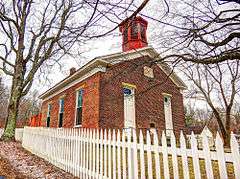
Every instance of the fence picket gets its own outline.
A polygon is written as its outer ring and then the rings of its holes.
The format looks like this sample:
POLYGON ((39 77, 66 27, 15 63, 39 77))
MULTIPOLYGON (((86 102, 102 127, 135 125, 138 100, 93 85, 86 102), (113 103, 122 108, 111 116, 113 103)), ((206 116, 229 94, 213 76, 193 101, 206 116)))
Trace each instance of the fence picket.
POLYGON ((86 145, 85 147, 86 139, 86 130, 84 127, 83 132, 83 144, 82 145, 83 149, 83 153, 82 168, 82 177, 81 178, 85 179, 86 166, 85 168, 86 165, 85 164, 86 159, 85 156, 86 150, 85 152, 86 145))
POLYGON ((92 174, 92 159, 93 157, 92 154, 93 156, 92 149, 93 151, 92 146, 92 139, 93 135, 92 137, 93 133, 92 135, 92 129, 90 129, 89 132, 89 141, 88 139, 89 143, 89 163, 88 178, 90 178, 91 179, 92 177, 91 178, 92 174))
POLYGON ((84 130, 82 127, 80 130, 80 149, 81 147, 80 154, 80 159, 81 157, 80 162, 80 178, 83 178, 83 163, 84 159, 83 152, 83 144, 84 134, 84 130))
POLYGON ((123 175, 123 179, 126 179, 126 172, 127 174, 126 165, 126 148, 125 135, 125 131, 122 131, 122 159, 123 171, 122 175, 123 173, 122 177, 123 175))
POLYGON ((137 155, 138 157, 137 142, 137 138, 136 131, 137 130, 133 129, 133 146, 132 150, 133 154, 133 160, 134 174, 134 178, 138 178, 138 159, 137 155))
POLYGON ((149 131, 148 130, 146 135, 147 143, 147 154, 148 168, 148 177, 149 179, 153 179, 153 175, 152 172, 153 174, 152 169, 152 159, 151 144, 151 139, 149 131))
POLYGON ((132 164, 133 160, 133 154, 131 146, 132 129, 130 129, 131 131, 128 131, 127 134, 127 143, 128 147, 127 147, 128 163, 128 178, 131 179, 129 178, 134 178, 133 175, 134 175, 133 170, 133 162, 132 164))
POLYGON ((189 172, 188 161, 186 148, 186 144, 183 132, 181 130, 180 137, 180 142, 181 152, 182 150, 181 154, 182 160, 182 164, 184 179, 189 179, 189 172))
POLYGON ((108 177, 111 178, 112 178, 112 170, 111 172, 112 164, 112 159, 111 154, 112 156, 111 151, 111 131, 109 128, 108 133, 108 143, 107 141, 108 149, 108 177))
POLYGON ((104 178, 103 177, 103 131, 101 128, 100 135, 100 179, 104 178))
POLYGON ((155 130, 153 134, 154 136, 153 135, 154 141, 154 149, 155 155, 154 153, 155 157, 155 171, 157 171, 156 174, 156 179, 160 179, 161 175, 159 174, 161 174, 160 163, 160 159, 158 150, 159 144, 158 136, 157 135, 157 131, 155 130))
POLYGON ((210 151, 208 139, 206 135, 203 135, 202 140, 203 145, 203 149, 205 160, 205 168, 207 169, 206 171, 207 177, 208 179, 212 179, 214 178, 213 173, 212 164, 211 160, 210 151))
POLYGON ((196 179, 201 179, 201 176, 199 162, 199 158, 198 154, 197 141, 193 132, 191 134, 191 144, 192 158, 193 162, 194 174, 196 179))
POLYGON ((165 178, 168 179, 170 178, 169 171, 168 157, 167 144, 165 133, 163 130, 162 135, 162 149, 163 159, 164 175, 165 178))
POLYGON ((107 178, 107 168, 108 170, 107 165, 107 131, 108 130, 104 129, 104 178, 107 178))
POLYGON ((96 172, 95 177, 98 178, 99 178, 99 174, 98 176, 99 172, 99 163, 100 165, 99 158, 99 149, 100 151, 99 147, 100 143, 99 140, 100 142, 99 137, 99 131, 97 128, 96 135, 96 172))
POLYGON ((112 134, 112 140, 113 144, 112 142, 113 145, 112 150, 113 158, 112 162, 113 170, 112 175, 113 173, 112 178, 115 179, 116 179, 116 171, 117 173, 116 168, 116 138, 115 129, 113 129, 112 134))
POLYGON ((121 150, 120 139, 121 141, 120 136, 120 132, 121 131, 117 130, 117 158, 118 172, 118 179, 121 179, 122 178, 121 171, 121 150))
POLYGON ((81 138, 80 133, 81 135, 80 130, 79 128, 77 131, 77 138, 76 136, 77 142, 77 177, 80 177, 80 161, 81 159, 80 160, 81 156, 81 147, 80 149, 81 145, 81 138))
POLYGON ((140 130, 139 138, 140 148, 140 159, 141 173, 141 179, 145 179, 146 178, 145 173, 145 165, 144 150, 144 142, 142 130, 140 130))
POLYGON ((178 167, 178 162, 176 148, 176 139, 173 131, 171 131, 171 140, 172 156, 172 161, 173 169, 174 179, 178 179, 179 178, 178 167))
POLYGON ((64 133, 64 142, 63 140, 64 144, 63 142, 64 147, 63 145, 63 151, 62 152, 64 156, 64 170, 67 171, 67 152, 63 152, 66 150, 67 150, 67 129, 63 129, 64 133))
POLYGON ((93 129, 92 141, 93 149, 93 153, 92 151, 93 156, 91 157, 93 157, 92 164, 92 175, 94 179, 95 177, 96 165, 95 167, 96 163, 95 164, 96 159, 96 131, 97 130, 93 129))
POLYGON ((240 178, 240 156, 239 149, 239 145, 233 133, 231 135, 231 146, 232 154, 234 169, 235 178, 237 179, 240 178))
POLYGON ((226 166, 224 152, 223 143, 221 138, 219 134, 220 133, 217 133, 216 138, 216 147, 218 159, 218 163, 220 176, 221 179, 225 179, 228 178, 226 168, 226 166))

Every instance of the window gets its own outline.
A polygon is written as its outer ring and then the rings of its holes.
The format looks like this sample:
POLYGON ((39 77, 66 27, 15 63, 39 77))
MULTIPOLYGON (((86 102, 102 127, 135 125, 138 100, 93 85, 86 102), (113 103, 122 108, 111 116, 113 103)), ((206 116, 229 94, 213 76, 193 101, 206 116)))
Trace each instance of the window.
POLYGON ((59 128, 63 127, 63 122, 64 108, 64 100, 62 97, 59 101, 59 122, 58 126, 59 128))
POLYGON ((50 127, 50 117, 52 106, 51 104, 48 104, 47 118, 47 122, 46 126, 49 127, 50 127))
POLYGON ((146 40, 145 27, 141 24, 140 27, 141 38, 143 41, 147 41, 146 40))
POLYGON ((138 39, 138 25, 135 20, 134 22, 133 20, 131 27, 131 39, 138 39))
POLYGON ((172 112, 171 105, 171 95, 164 95, 164 109, 165 121, 166 135, 169 136, 171 135, 171 131, 173 130, 172 112))
POLYGON ((135 101, 134 88, 132 87, 126 86, 125 85, 123 89, 124 97, 124 127, 127 128, 134 128, 136 127, 135 120, 135 101))
POLYGON ((82 114, 83 98, 83 89, 79 89, 81 90, 77 91, 76 106, 76 126, 79 125, 83 124, 82 123, 82 114))

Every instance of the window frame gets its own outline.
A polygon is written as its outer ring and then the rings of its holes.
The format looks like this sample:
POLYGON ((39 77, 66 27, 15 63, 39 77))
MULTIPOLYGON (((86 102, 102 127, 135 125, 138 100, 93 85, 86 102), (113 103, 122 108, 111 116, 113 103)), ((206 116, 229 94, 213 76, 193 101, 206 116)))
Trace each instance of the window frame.
POLYGON ((49 127, 50 127, 51 115, 52 105, 50 102, 48 105, 47 116, 46 123, 46 127, 49 127), (49 126, 48 125, 48 117, 49 119, 49 126))
MULTIPOLYGON (((82 88, 80 88, 76 90, 76 99, 75 112, 75 116, 74 127, 82 127, 82 123, 81 121, 81 124, 77 124, 77 120, 78 110, 78 102, 79 92, 82 91, 82 97, 81 104, 82 102, 81 106, 82 110, 81 112, 83 115, 83 99, 84 89, 82 88)), ((81 117, 82 118, 82 114, 81 117)), ((82 121, 82 119, 80 120, 82 121)))
POLYGON ((59 98, 59 104, 58 119, 58 128, 61 128, 63 127, 64 116, 64 97, 60 97, 62 98, 59 98), (61 116, 60 115, 62 114, 62 123, 61 121, 62 126, 60 127, 60 118, 61 116), (63 103, 60 102, 63 100, 63 103), (60 105, 63 104, 63 107, 60 105), (61 110, 62 108, 63 110, 61 110))
MULTIPOLYGON (((167 93, 162 93, 163 97, 163 107, 164 113, 165 127, 166 135, 167 137, 171 135, 171 131, 174 131, 174 125, 173 116, 172 101, 171 103, 172 99, 172 95, 167 93), (171 122, 170 126, 171 124, 172 129, 168 128, 167 130, 167 120, 169 119, 166 119, 166 110, 165 112, 166 108, 165 110, 166 106, 170 111, 170 113, 168 117, 170 117, 171 121, 170 124, 171 122), (164 100, 167 99, 167 101, 164 100)), ((169 121, 168 124, 169 126, 169 121)))
POLYGON ((124 99, 123 100, 124 104, 123 102, 124 114, 124 127, 125 129, 130 128, 136 128, 137 124, 136 117, 136 104, 135 97, 136 89, 136 85, 131 84, 122 82, 123 88, 122 87, 123 97, 124 99), (128 124, 128 119, 130 119, 126 117, 127 109, 125 105, 125 100, 130 97, 131 97, 133 101, 132 101, 134 106, 133 110, 134 114, 133 114, 132 118, 129 118, 132 120, 133 126, 129 126, 125 124, 128 124), (126 94, 124 93, 124 89, 130 90, 131 92, 131 94, 126 94))

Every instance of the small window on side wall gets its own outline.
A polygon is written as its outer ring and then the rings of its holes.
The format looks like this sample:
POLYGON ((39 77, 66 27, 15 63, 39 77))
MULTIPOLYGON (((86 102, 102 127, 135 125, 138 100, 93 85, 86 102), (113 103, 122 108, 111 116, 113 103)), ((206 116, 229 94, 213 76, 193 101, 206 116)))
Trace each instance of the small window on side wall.
POLYGON ((59 128, 63 127, 63 123, 64 111, 64 100, 62 97, 59 101, 59 121, 58 126, 59 128))
POLYGON ((47 115, 46 127, 50 127, 50 119, 52 106, 51 104, 48 104, 48 108, 47 115))
POLYGON ((83 110, 82 112, 83 102, 83 89, 79 89, 81 90, 78 90, 76 96, 77 96, 77 100, 76 103, 77 101, 76 108, 76 123, 75 125, 77 126, 82 125, 82 114, 83 110))

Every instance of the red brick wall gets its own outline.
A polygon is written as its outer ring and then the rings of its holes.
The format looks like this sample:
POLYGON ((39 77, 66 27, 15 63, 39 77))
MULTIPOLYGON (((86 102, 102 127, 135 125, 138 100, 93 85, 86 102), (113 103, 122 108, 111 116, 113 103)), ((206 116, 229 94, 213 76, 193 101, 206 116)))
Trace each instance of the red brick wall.
POLYGON ((50 102, 52 105, 51 116, 50 127, 58 127, 59 98, 60 99, 63 95, 64 97, 64 112, 63 127, 73 127, 75 123, 75 118, 76 96, 76 90, 80 88, 82 86, 84 90, 83 97, 83 112, 82 121, 83 119, 82 126, 85 127, 98 127, 99 115, 99 95, 100 73, 96 73, 96 74, 79 83, 64 91, 50 99, 43 102, 41 111, 43 116, 42 117, 42 126, 46 126, 47 111, 48 105, 50 102))
POLYGON ((120 128, 124 127, 124 110, 123 91, 123 87, 122 82, 128 83, 136 85, 135 94, 136 120, 136 124, 138 128, 149 128, 151 122, 154 122, 159 130, 163 130, 165 128, 164 111, 164 97, 161 93, 167 93, 172 94, 171 102, 172 104, 173 124, 176 131, 179 131, 180 129, 184 129, 184 116, 183 99, 182 95, 177 87, 167 76, 156 64, 152 66, 154 73, 154 78, 152 79, 144 76, 143 71, 143 66, 149 66, 149 60, 146 56, 144 58, 123 62, 108 68, 106 73, 102 74, 101 82, 100 113, 100 126, 106 128, 111 127, 116 128, 120 128))

